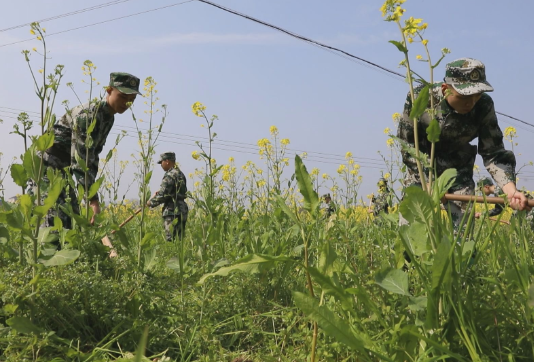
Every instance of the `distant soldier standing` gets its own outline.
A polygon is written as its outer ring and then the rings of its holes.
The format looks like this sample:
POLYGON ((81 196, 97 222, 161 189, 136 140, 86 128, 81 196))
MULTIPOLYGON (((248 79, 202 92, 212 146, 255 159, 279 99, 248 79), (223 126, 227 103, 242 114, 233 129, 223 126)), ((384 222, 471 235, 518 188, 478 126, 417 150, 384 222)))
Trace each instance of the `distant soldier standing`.
MULTIPOLYGON (((127 73, 114 72, 110 74, 110 83, 106 90, 106 100, 97 102, 87 103, 76 107, 67 112, 53 127, 54 135, 54 144, 42 154, 45 166, 60 170, 68 167, 78 184, 89 190, 94 183, 98 172, 99 156, 102 151, 108 136, 114 123, 114 115, 124 113, 139 93, 139 78, 127 73), (86 149, 87 129, 95 119, 95 126, 91 134, 92 145, 86 149), (86 175, 77 159, 83 160, 89 169, 86 175)), ((72 219, 58 207, 56 211, 53 207, 44 218, 43 226, 54 226, 54 216, 58 216, 62 222, 64 228, 72 229, 72 219)), ((68 192, 62 191, 57 201, 57 205, 66 205, 69 197, 73 212, 79 214, 79 206, 74 190, 70 187, 68 192)), ((88 202, 93 211, 92 224, 96 214, 100 213, 99 197, 97 192, 88 202)), ((48 182, 46 176, 44 181, 48 182)))
MULTIPOLYGON (((449 192, 461 195, 474 195, 473 167, 477 153, 481 155, 486 168, 495 182, 505 193, 512 209, 528 209, 526 196, 518 191, 515 184, 515 168, 516 162, 514 153, 504 148, 502 131, 499 127, 492 98, 485 92, 493 92, 493 87, 487 82, 484 64, 477 60, 469 58, 462 58, 447 64, 444 82, 431 85, 430 96, 435 98, 434 113, 441 130, 439 141, 435 145, 435 166, 438 177, 447 169, 452 168, 457 169, 457 177, 449 192), (478 137, 478 147, 469 143, 478 137)), ((414 124, 409 116, 412 109, 411 97, 408 95, 398 129, 398 137, 413 147, 415 142, 414 124)), ((417 121, 419 149, 429 156, 432 144, 428 141, 426 131, 433 117, 426 111, 417 121)), ((405 181, 405 187, 415 185, 421 186, 416 161, 408 152, 402 152, 403 161, 408 170, 405 181)), ((453 224, 457 230, 466 210, 466 203, 458 202, 447 202, 446 207, 450 208, 453 224)), ((416 95, 423 89, 417 88, 416 95)), ((406 221, 401 217, 401 224, 406 221)))
POLYGON ((176 157, 174 152, 167 152, 160 155, 160 160, 158 161, 165 173, 161 185, 160 190, 155 193, 147 203, 147 206, 152 207, 163 204, 162 216, 163 216, 166 235, 166 240, 171 241, 175 239, 178 234, 179 240, 183 238, 185 231, 188 213, 188 207, 185 201, 187 189, 186 182, 186 177, 176 164, 176 157), (174 220, 177 220, 173 228, 171 233, 171 226, 174 220))
POLYGON ((374 209, 371 211, 375 217, 378 217, 381 211, 387 214, 389 213, 389 209, 392 205, 391 204, 391 193, 388 187, 386 178, 381 178, 377 184, 378 188, 378 197, 373 196, 371 201, 374 205, 374 209))
POLYGON ((324 210, 325 210, 325 215, 326 217, 330 217, 336 211, 336 207, 334 203, 332 201, 330 193, 326 193, 328 194, 324 194, 322 197, 326 206, 324 210))

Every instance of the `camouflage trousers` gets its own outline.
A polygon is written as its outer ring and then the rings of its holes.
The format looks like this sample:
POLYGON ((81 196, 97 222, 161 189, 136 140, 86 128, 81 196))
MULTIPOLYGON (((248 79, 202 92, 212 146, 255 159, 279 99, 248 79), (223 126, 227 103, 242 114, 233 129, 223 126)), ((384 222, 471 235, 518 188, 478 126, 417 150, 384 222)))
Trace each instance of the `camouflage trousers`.
MULTIPOLYGON (((81 213, 76 195, 72 188, 66 186, 61 192, 55 204, 44 217, 41 226, 42 228, 55 226, 54 222, 54 218, 57 217, 61 220, 62 227, 66 229, 72 229, 72 218, 63 211, 59 206, 67 207, 69 203, 76 214, 81 213)), ((28 181, 27 193, 31 195, 37 195, 37 184, 32 180, 28 181)), ((48 195, 47 191, 41 191, 41 202, 43 202, 48 195)), ((43 178, 43 183, 48 187, 49 181, 45 174, 43 178)))
POLYGON ((166 240, 171 241, 176 240, 176 236, 180 241, 184 237, 187 219, 187 213, 184 214, 163 216, 164 223, 166 240), (177 221, 174 223, 175 219, 177 221))

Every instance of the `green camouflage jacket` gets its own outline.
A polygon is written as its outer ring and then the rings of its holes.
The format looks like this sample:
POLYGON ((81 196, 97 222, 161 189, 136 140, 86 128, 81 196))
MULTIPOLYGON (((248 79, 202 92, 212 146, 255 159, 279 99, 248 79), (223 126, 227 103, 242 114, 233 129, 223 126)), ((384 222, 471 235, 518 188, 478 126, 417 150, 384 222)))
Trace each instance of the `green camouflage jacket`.
POLYGON ((186 177, 180 169, 176 167, 167 171, 166 172, 163 178, 160 189, 157 193, 150 201, 150 207, 154 207, 158 205, 163 204, 162 216, 184 215, 188 213, 188 207, 185 201, 187 189, 186 182, 186 177))
MULTIPOLYGON (((510 181, 515 181, 515 169, 516 161, 513 152, 506 150, 503 143, 503 133, 499 127, 492 98, 484 93, 471 112, 464 114, 460 114, 454 111, 444 99, 440 83, 436 83, 431 93, 434 98, 436 114, 441 130, 440 140, 436 144, 436 166, 438 175, 448 168, 456 168, 458 175, 453 189, 465 187, 467 185, 473 185, 473 170, 475 159, 477 153, 481 155, 486 168, 498 186, 502 187, 510 181), (478 147, 469 143, 478 137, 478 147)), ((398 132, 399 138, 414 146, 414 132, 413 123, 409 116, 412 106, 410 95, 408 94, 402 117, 399 123, 398 132)), ((419 119, 418 128, 420 150, 430 156, 431 144, 428 140, 426 130, 432 118, 426 111, 419 119)), ((403 161, 408 170, 405 182, 406 186, 416 183, 420 183, 415 159, 403 151, 403 161)), ((419 87, 416 93, 423 88, 419 87)))
MULTIPOLYGON (((98 173, 99 155, 102 151, 112 127, 114 123, 114 116, 106 101, 101 101, 93 104, 88 103, 76 107, 62 117, 53 127, 55 136, 54 143, 52 147, 45 151, 43 157, 47 166, 58 169, 62 169, 70 166, 70 170, 76 179, 78 183, 85 187, 86 180, 89 189, 94 182, 98 173), (96 123, 91 135, 93 142, 89 148, 86 148, 87 129, 95 118, 96 123), (88 168, 87 181, 85 178, 85 174, 82 169, 76 158, 76 154, 85 162, 88 168)), ((98 200, 98 193, 91 199, 98 200)))
POLYGON ((378 216, 382 210, 386 215, 389 211, 389 207, 391 207, 391 201, 389 196, 389 192, 379 192, 377 197, 373 196, 372 201, 374 205, 373 214, 374 216, 378 216))

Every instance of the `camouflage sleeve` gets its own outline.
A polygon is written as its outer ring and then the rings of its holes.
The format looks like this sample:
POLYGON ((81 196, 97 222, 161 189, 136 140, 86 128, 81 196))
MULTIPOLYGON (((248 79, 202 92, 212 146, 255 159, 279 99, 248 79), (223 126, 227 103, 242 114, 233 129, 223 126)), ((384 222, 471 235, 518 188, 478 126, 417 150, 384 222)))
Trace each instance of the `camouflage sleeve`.
POLYGON ((510 182, 515 182, 515 171, 516 161, 514 153, 504 148, 503 139, 503 133, 499 127, 493 104, 491 97, 484 95, 486 105, 483 110, 485 112, 479 133, 478 151, 483 159, 485 167, 500 188, 510 182))
MULTIPOLYGON (((100 112, 96 110, 83 109, 76 114, 72 114, 75 125, 72 136, 71 167, 72 172, 76 178, 77 182, 85 188, 85 184, 87 183, 87 190, 91 187, 95 181, 98 171, 99 158, 98 151, 93 141, 86 145, 87 137, 87 131, 94 119, 98 122, 102 122, 100 112), (83 160, 86 165, 88 170, 86 175, 82 168, 78 159, 83 160)), ((98 200, 98 192, 91 200, 91 201, 98 200)))
POLYGON ((494 208, 490 210, 489 209, 488 215, 491 217, 496 216, 500 214, 501 214, 504 209, 504 206, 500 204, 496 204, 494 208))
POLYGON ((150 207, 154 207, 164 203, 167 199, 171 198, 172 191, 173 187, 173 179, 167 172, 163 178, 160 188, 155 196, 149 200, 150 202, 150 207))

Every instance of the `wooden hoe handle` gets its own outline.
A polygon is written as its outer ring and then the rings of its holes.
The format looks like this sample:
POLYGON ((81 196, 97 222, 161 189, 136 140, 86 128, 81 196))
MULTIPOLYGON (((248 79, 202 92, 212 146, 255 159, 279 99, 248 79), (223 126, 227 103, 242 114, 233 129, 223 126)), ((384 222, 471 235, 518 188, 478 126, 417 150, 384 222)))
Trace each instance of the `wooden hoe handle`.
MULTIPOLYGON (((130 221, 139 213, 140 213, 142 209, 140 208, 135 211, 135 212, 119 225, 119 228, 121 228, 130 221)), ((115 230, 114 230, 110 233, 113 234, 117 231, 115 230)))
MULTIPOLYGON (((444 199, 452 201, 458 201, 483 203, 486 202, 492 204, 505 204, 504 198, 498 197, 486 197, 470 195, 445 194, 444 199)), ((528 207, 534 207, 534 200, 528 200, 528 207)))

